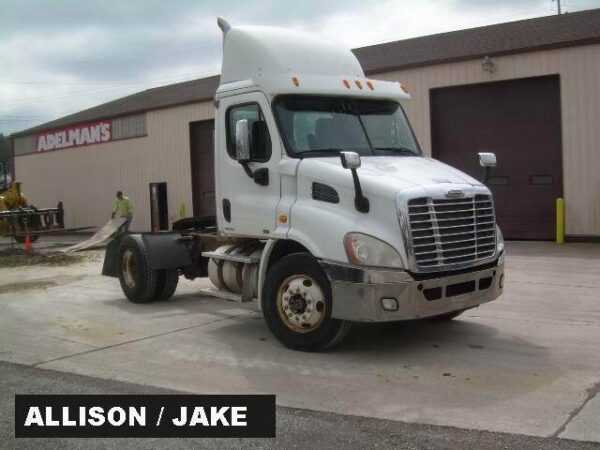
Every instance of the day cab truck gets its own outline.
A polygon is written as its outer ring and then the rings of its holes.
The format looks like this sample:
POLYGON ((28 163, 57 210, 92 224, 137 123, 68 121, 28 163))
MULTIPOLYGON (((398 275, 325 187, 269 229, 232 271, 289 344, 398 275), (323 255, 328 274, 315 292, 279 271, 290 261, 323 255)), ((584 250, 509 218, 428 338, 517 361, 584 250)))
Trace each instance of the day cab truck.
MULTIPOLYGON (((502 235, 496 224, 492 194, 485 185, 462 172, 423 155, 402 106, 411 97, 400 83, 368 79, 353 53, 337 43, 300 32, 266 27, 232 27, 222 18, 217 19, 223 34, 222 76, 215 98, 215 167, 216 217, 189 218, 174 223, 172 232, 131 234, 120 237, 109 244, 102 273, 118 278, 126 297, 136 304, 172 296, 180 275, 189 279, 208 276, 214 286, 214 296, 257 303, 271 332, 284 345, 294 349, 318 351, 329 348, 343 340, 353 322, 383 322, 430 318, 450 320, 465 311, 497 298, 503 290, 504 246, 502 235)), ((495 165, 495 155, 481 152, 479 161, 484 168, 495 165)))

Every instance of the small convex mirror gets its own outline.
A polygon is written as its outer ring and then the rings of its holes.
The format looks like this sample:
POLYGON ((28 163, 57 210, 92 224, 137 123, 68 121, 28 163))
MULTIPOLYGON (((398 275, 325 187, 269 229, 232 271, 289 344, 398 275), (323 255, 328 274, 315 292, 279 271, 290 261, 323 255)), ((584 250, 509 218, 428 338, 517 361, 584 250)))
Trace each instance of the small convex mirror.
POLYGON ((340 152, 340 156, 341 162, 343 167, 347 169, 356 169, 361 167, 361 159, 359 154, 355 152, 345 151, 340 152))
POLYGON ((242 119, 236 122, 236 157, 238 162, 242 163, 250 161, 250 146, 249 125, 247 119, 242 119))
POLYGON ((478 158, 480 166, 485 168, 490 167, 496 167, 497 163, 497 159, 495 153, 487 152, 481 152, 479 153, 478 154, 478 158))

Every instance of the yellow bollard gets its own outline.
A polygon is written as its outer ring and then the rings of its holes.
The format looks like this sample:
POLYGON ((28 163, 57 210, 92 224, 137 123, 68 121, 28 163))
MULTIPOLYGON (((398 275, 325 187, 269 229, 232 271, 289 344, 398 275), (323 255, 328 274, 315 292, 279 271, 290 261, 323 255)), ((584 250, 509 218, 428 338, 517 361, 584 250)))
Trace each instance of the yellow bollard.
POLYGON ((565 238, 565 202, 563 198, 557 198, 556 201, 556 244, 564 244, 565 238))
POLYGON ((182 204, 181 203, 179 211, 181 220, 182 219, 186 217, 186 208, 185 204, 182 204))

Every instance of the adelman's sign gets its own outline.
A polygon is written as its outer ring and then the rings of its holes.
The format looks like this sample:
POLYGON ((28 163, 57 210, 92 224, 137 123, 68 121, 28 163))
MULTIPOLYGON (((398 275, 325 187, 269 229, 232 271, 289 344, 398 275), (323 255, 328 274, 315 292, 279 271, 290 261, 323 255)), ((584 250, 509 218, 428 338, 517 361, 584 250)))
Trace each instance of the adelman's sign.
POLYGON ((106 120, 98 122, 70 127, 36 135, 35 139, 36 151, 41 152, 63 149, 108 142, 112 140, 112 120, 106 120))

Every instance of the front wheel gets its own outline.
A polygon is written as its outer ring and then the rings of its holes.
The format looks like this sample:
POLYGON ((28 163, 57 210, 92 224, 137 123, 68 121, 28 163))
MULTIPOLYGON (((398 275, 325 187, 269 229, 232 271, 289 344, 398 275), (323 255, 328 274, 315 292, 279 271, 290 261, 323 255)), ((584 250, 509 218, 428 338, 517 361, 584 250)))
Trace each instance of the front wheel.
POLYGON ((306 253, 296 253, 284 257, 273 265, 267 274, 261 298, 263 315, 270 330, 277 339, 287 347, 298 350, 313 351, 325 350, 334 346, 344 338, 350 329, 350 322, 332 318, 332 295, 329 281, 315 258, 306 253))

